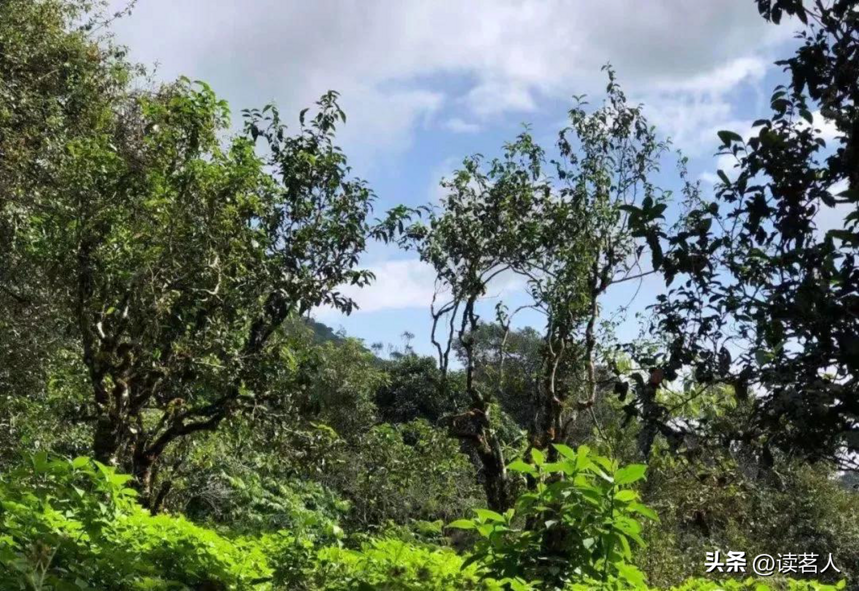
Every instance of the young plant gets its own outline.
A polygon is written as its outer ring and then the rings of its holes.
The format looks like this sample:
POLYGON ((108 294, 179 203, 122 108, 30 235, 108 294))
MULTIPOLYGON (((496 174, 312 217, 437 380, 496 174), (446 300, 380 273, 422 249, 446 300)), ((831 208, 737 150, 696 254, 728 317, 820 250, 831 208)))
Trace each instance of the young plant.
POLYGON ((639 463, 620 468, 616 462, 595 454, 586 445, 575 450, 560 444, 554 446, 560 456, 558 462, 547 462, 544 454, 536 449, 531 450, 532 464, 518 459, 508 466, 509 471, 523 473, 534 486, 518 497, 514 507, 502 514, 487 509, 477 509, 475 518, 455 521, 449 527, 474 531, 480 536, 470 562, 477 562, 483 566, 485 575, 506 581, 511 589, 523 588, 523 584, 554 588, 585 580, 602 581, 617 577, 634 586, 643 584, 644 576, 631 562, 633 545, 642 546, 640 518, 657 519, 656 514, 640 502, 638 493, 629 487, 644 477, 646 466, 639 463))

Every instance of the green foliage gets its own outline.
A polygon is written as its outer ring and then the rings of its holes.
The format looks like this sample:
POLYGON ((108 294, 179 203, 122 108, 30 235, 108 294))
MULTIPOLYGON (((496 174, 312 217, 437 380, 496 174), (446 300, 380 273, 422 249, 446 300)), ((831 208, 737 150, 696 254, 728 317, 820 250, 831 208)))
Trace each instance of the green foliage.
POLYGON ((106 40, 97 44, 80 26, 96 17, 87 11, 101 4, 83 0, 13 0, 0 3, 0 192, 0 377, 0 461, 10 461, 22 442, 29 452, 55 445, 64 446, 70 441, 89 435, 80 425, 70 427, 64 417, 75 412, 81 400, 72 389, 63 392, 72 396, 60 398, 47 390, 52 374, 75 383, 86 374, 68 358, 71 335, 63 330, 61 307, 52 295, 49 269, 30 265, 30 252, 22 246, 35 208, 39 207, 39 196, 52 191, 61 181, 59 170, 67 159, 66 145, 91 137, 113 103, 125 94, 127 77, 134 68, 124 60, 125 51, 106 40))
POLYGON ((338 591, 648 589, 646 582, 676 591, 826 591, 857 584, 859 499, 828 466, 801 464, 797 458, 854 460, 857 447, 857 212, 824 234, 815 225, 820 213, 859 201, 855 11, 847 1, 757 0, 762 16, 777 23, 785 13, 808 25, 786 67, 793 82, 772 94, 771 117, 757 121, 749 138, 725 129, 717 134, 737 173, 722 172, 711 202, 685 176, 683 217, 669 236, 665 221, 670 194, 652 183, 667 146, 622 92, 610 67, 605 101, 593 110, 577 98, 551 161, 526 130, 495 159, 470 156, 447 182, 440 207, 421 207, 427 222, 403 227, 411 210, 398 205, 383 222, 370 222, 375 195, 352 171, 334 138, 346 117, 330 91, 288 131, 276 106, 244 111, 244 127, 231 137, 229 108, 207 84, 184 79, 151 88, 104 31, 106 0, 4 0, 0 2, 0 588, 14 590, 148 589, 338 591), (358 267, 370 240, 398 238, 434 268, 447 301, 433 301, 433 339, 439 362, 415 355, 409 344, 389 360, 376 359, 361 343, 305 319, 319 305, 350 313, 355 305, 342 287, 367 285, 373 274, 358 267), (603 355, 600 300, 611 287, 657 271, 675 288, 656 306, 656 329, 632 357, 603 355), (848 582, 767 580, 700 579, 703 553, 717 548, 776 554, 779 550, 832 554, 848 582), (505 272, 521 276, 532 302, 511 312, 500 302, 493 322, 481 318, 490 284, 505 272), (544 331, 511 328, 522 308, 545 313, 544 331), (819 138, 812 107, 836 125, 834 147, 819 138), (651 463, 623 466, 571 441, 632 461, 642 455, 651 463), (625 374, 609 392, 607 373, 625 374), (527 446, 526 461, 505 462, 527 446), (8 470, 22 453, 26 464, 8 470), (450 368, 451 351, 463 368, 450 368))
MULTIPOLYGON (((844 583, 829 585, 808 580, 775 579, 771 578, 763 579, 748 578, 744 580, 732 580, 716 581, 708 579, 691 579, 678 586, 667 588, 658 588, 664 591, 839 591, 845 588, 844 583)), ((592 591, 598 589, 609 591, 621 590, 640 591, 660 591, 656 588, 651 588, 646 585, 631 587, 622 581, 613 580, 605 584, 593 582, 578 584, 565 588, 565 591, 592 591)))
POLYGON ((359 340, 346 338, 336 342, 326 342, 313 351, 312 369, 309 378, 310 382, 302 394, 299 403, 304 406, 303 416, 327 425, 348 441, 352 441, 367 431, 376 421, 375 393, 386 383, 387 377, 374 356, 359 340))
POLYGON ((381 539, 364 544, 358 551, 339 548, 328 548, 320 551, 317 564, 308 584, 313 588, 335 591, 412 591, 497 590, 501 588, 498 583, 480 578, 476 565, 464 566, 463 559, 451 550, 408 544, 400 540, 390 539, 381 539))
POLYGON ((188 515, 202 514, 215 524, 229 527, 230 531, 241 531, 249 533, 262 533, 268 531, 288 530, 319 543, 334 541, 343 533, 338 524, 346 515, 350 507, 348 503, 337 498, 333 493, 312 480, 286 479, 260 475, 254 472, 248 472, 237 477, 222 472, 221 478, 212 477, 205 485, 209 488, 196 497, 197 506, 185 508, 188 515), (218 504, 216 513, 203 504, 207 501, 218 504))
POLYGON ((457 442, 449 437, 445 431, 433 427, 422 419, 399 425, 382 424, 375 426, 353 444, 344 446, 329 461, 329 468, 321 478, 349 501, 352 507, 348 522, 358 528, 383 525, 389 520, 399 524, 408 524, 412 520, 434 521, 439 519, 448 521, 464 514, 472 507, 482 502, 473 469, 467 458, 459 452, 457 442))
MULTIPOLYGON (((480 323, 470 336, 473 340, 475 364, 475 379, 489 391, 494 392, 496 401, 521 429, 528 429, 532 425, 534 417, 540 414, 543 402, 537 395, 540 388, 540 381, 544 376, 544 360, 545 338, 531 326, 518 330, 510 330, 498 322, 490 323, 480 323)), ((575 371, 578 367, 574 355, 566 358, 556 373, 556 380, 561 390, 571 389, 575 371)), ((465 361, 466 353, 460 343, 454 343, 454 349, 461 361, 465 361)))
POLYGON ((620 468, 617 463, 592 453, 585 445, 575 451, 565 445, 555 445, 559 459, 549 463, 541 452, 532 449, 533 465, 518 459, 508 467, 536 481, 534 488, 520 495, 514 507, 502 514, 478 508, 474 519, 454 521, 449 527, 476 531, 480 537, 472 560, 480 562, 491 576, 500 579, 508 578, 542 582, 551 588, 587 578, 601 580, 617 576, 632 584, 643 583, 644 577, 632 564, 633 546, 642 546, 640 518, 656 519, 656 513, 639 502, 639 494, 629 486, 644 478, 646 467, 637 463, 620 468))
MULTIPOLYGON (((665 336, 665 353, 659 364, 668 374, 690 367, 700 382, 732 384, 739 400, 753 400, 755 413, 721 436, 735 442, 756 443, 769 458, 776 449, 814 459, 825 458, 851 465, 850 459, 859 449, 859 428, 855 420, 859 403, 859 346, 855 337, 859 329, 855 306, 859 293, 857 258, 859 251, 859 120, 856 34, 859 19, 854 2, 799 2, 795 0, 758 0, 761 15, 778 25, 783 13, 796 16, 802 24, 793 56, 778 62, 790 76, 790 85, 774 88, 767 115, 755 121, 747 137, 728 130, 719 132, 719 152, 732 168, 720 171, 712 200, 690 184, 686 190, 686 207, 681 221, 670 237, 662 270, 670 292, 660 296, 651 332, 665 336), (812 112, 814 108, 834 129, 834 138, 827 140, 812 112), (822 227, 831 218, 832 229, 822 227)), ((683 430, 708 434, 707 424, 697 420, 683 430)), ((649 416, 653 423, 661 421, 658 410, 649 416)))
POLYGON ((423 419, 435 424, 446 415, 454 412, 459 406, 456 399, 457 386, 446 390, 443 386, 443 377, 435 360, 430 357, 424 357, 412 354, 404 354, 384 364, 389 380, 376 391, 375 401, 382 419, 393 423, 407 422, 417 419, 423 419))
MULTIPOLYGON (((644 466, 633 465, 623 468, 582 448, 576 451, 561 447, 562 460, 551 465, 535 453, 534 464, 516 464, 510 467, 535 478, 539 485, 504 515, 480 509, 475 519, 456 522, 451 526, 477 531, 481 537, 476 553, 467 560, 450 549, 402 537, 363 538, 359 547, 350 549, 330 539, 303 535, 300 528, 252 537, 227 537, 178 517, 149 514, 136 503, 136 492, 126 487, 131 477, 83 457, 70 461, 39 454, 0 481, 0 585, 4 589, 72 590, 77 589, 296 589, 309 591, 374 589, 379 591, 541 589, 647 589, 640 574, 629 563, 630 541, 639 544, 636 516, 653 516, 629 486, 644 476, 644 466)), ((830 591, 844 587, 797 581, 717 582, 702 579, 687 582, 671 591, 745 590, 830 591)))
POLYGON ((271 575, 266 558, 253 543, 241 539, 229 539, 193 524, 181 517, 152 516, 136 503, 136 491, 126 486, 132 477, 84 457, 73 460, 53 459, 39 453, 24 466, 4 476, 0 482, 0 586, 5 589, 72 590, 77 589, 168 589, 188 587, 220 589, 249 589, 271 575))
POLYGON ((653 462, 644 495, 648 503, 659 511, 662 523, 645 528, 644 535, 650 542, 636 561, 654 585, 676 584, 689 576, 704 576, 703 561, 705 553, 714 549, 744 551, 751 556, 764 553, 773 555, 778 552, 807 552, 825 556, 831 553, 842 574, 832 571, 819 575, 820 580, 835 582, 840 576, 855 586, 855 565, 859 563, 859 525, 856 518, 859 507, 859 495, 845 487, 837 476, 823 466, 808 466, 796 463, 778 463, 774 473, 757 474, 753 464, 715 456, 695 463, 662 458, 653 462))
MULTIPOLYGON (((205 83, 184 79, 149 90, 131 90, 136 73, 109 44, 101 45, 75 28, 87 3, 49 1, 3 3, 0 128, 14 159, 0 173, 5 182, 0 212, 4 233, 2 309, 25 306, 27 326, 0 324, 0 333, 38 328, 43 319, 64 336, 55 346, 71 356, 88 381, 87 414, 94 419, 94 456, 108 464, 120 464, 131 472, 147 503, 158 504, 152 481, 164 452, 193 434, 216 429, 227 417, 271 402, 281 366, 280 326, 322 304, 350 313, 355 304, 338 289, 344 284, 365 285, 373 275, 356 267, 369 239, 388 238, 387 228, 370 222, 374 194, 362 180, 352 178, 345 154, 333 143, 337 126, 346 119, 333 91, 322 96, 314 113, 302 112, 297 130, 288 134, 275 106, 247 111, 244 131, 226 141, 222 132, 230 126, 228 105, 205 83), (32 95, 43 109, 32 112, 20 106, 32 95), (32 44, 14 27, 23 21, 37 43, 32 44), (51 302, 42 318, 39 305, 51 302), (5 229, 16 238, 7 242, 5 229)), ((13 336, 2 340, 1 354, 22 378, 26 369, 11 347, 13 336)))

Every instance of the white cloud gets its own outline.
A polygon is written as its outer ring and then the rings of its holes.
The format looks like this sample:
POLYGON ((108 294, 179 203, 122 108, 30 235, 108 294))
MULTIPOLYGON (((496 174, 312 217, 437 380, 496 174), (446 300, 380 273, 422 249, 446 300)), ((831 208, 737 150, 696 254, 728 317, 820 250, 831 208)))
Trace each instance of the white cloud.
POLYGON ((481 129, 480 125, 475 123, 469 122, 457 117, 453 117, 445 121, 443 125, 444 128, 454 133, 478 133, 481 129))
POLYGON ((710 172, 704 172, 699 175, 699 179, 711 185, 716 185, 719 181, 717 174, 710 172))
MULTIPOLYGON (((720 154, 715 160, 713 170, 704 172, 699 175, 700 179, 710 184, 714 185, 721 182, 716 171, 722 170, 730 180, 735 180, 739 174, 738 165, 738 158, 731 154, 720 154)), ((744 139, 748 139, 748 135, 744 135, 744 139)))
MULTIPOLYGON (((327 2, 212 0, 149 0, 139 3, 134 14, 116 25, 121 39, 129 44, 135 57, 145 63, 162 62, 161 76, 169 79, 181 74, 207 80, 239 110, 276 99, 285 114, 298 111, 331 87, 341 91, 349 120, 346 147, 372 151, 408 147, 416 126, 437 114, 447 98, 466 106, 474 116, 489 118, 509 111, 533 111, 542 96, 565 97, 575 93, 599 92, 605 80, 598 68, 609 60, 616 66, 625 86, 637 95, 657 92, 722 92, 761 73, 760 49, 790 34, 790 28, 767 25, 748 0, 724 0, 715 4, 678 0, 644 3, 633 0, 606 0, 600 3, 583 0, 495 0, 412 2, 381 0, 327 2), (468 82, 464 88, 439 83, 442 73, 468 82)), ((678 127, 678 135, 690 134, 699 115, 706 122, 721 113, 722 105, 692 102, 685 127, 678 127)), ((668 108, 679 114, 683 104, 668 108)))
POLYGON ((523 112, 531 112, 536 110, 536 102, 531 89, 525 84, 512 81, 496 81, 484 81, 474 88, 464 97, 464 101, 476 115, 483 118, 512 111, 523 112))
POLYGON ((342 289, 343 293, 357 302, 359 306, 359 312, 371 312, 387 309, 418 308, 429 310, 435 290, 435 272, 429 265, 416 259, 387 261, 370 268, 377 278, 369 286, 362 288, 347 286, 342 289))
POLYGON ((832 147, 833 140, 842 135, 837 128, 834 122, 822 116, 821 112, 818 110, 812 113, 812 120, 814 128, 820 131, 820 137, 826 141, 828 147, 832 147))
POLYGON ((701 94, 721 94, 729 91, 741 83, 750 80, 761 80, 765 74, 768 64, 764 59, 756 56, 745 56, 733 60, 708 72, 703 72, 681 81, 662 83, 668 90, 675 91, 679 90, 701 94))
POLYGON ((750 122, 737 119, 737 106, 732 93, 741 85, 760 86, 767 68, 766 61, 757 57, 742 57, 706 73, 675 84, 671 91, 661 90, 647 94, 643 98, 648 116, 661 132, 671 137, 674 143, 689 155, 695 156, 714 153, 719 144, 716 133, 721 130, 731 130, 742 134, 746 130, 750 130, 750 122))
MULTIPOLYGON (((431 266, 417 259, 383 261, 368 268, 377 277, 370 285, 362 288, 350 285, 342 286, 339 292, 355 301, 360 308, 354 313, 370 313, 383 310, 404 309, 419 309, 423 311, 429 310, 436 292, 435 272, 431 266)), ((489 284, 484 300, 491 300, 508 293, 523 289, 525 283, 522 277, 512 272, 504 272, 495 277, 489 284)), ((339 316, 340 312, 328 307, 321 307, 315 311, 320 318, 330 318, 339 316)), ((446 292, 442 289, 438 294, 439 302, 443 302, 446 292)))
POLYGON ((350 92, 343 93, 341 104, 347 114, 347 123, 338 135, 339 142, 350 148, 360 147, 360 150, 348 150, 349 155, 357 153, 361 162, 364 166, 382 151, 404 149, 411 143, 416 126, 427 122, 443 106, 444 98, 442 93, 423 90, 397 90, 386 92, 378 89, 357 87, 350 92), (360 119, 353 125, 353 112, 360 119))

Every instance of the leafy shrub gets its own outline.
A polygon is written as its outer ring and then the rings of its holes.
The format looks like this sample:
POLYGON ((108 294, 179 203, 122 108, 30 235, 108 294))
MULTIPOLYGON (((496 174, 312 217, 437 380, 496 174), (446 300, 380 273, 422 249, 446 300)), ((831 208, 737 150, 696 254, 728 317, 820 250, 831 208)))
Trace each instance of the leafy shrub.
POLYGON ((220 526, 227 525, 230 530, 249 534, 269 531, 286 530, 315 538, 320 542, 332 542, 341 532, 337 521, 349 511, 349 503, 341 500, 331 491, 310 480, 290 479, 245 471, 235 476, 223 471, 218 474, 212 474, 205 486, 208 497, 218 496, 217 513, 208 506, 203 506, 202 494, 199 502, 188 507, 185 513, 194 518, 198 516, 220 526))
POLYGON ((482 502, 482 495, 477 485, 473 467, 459 449, 459 443, 448 435, 446 431, 432 426, 425 420, 417 420, 397 425, 382 424, 373 427, 353 444, 341 446, 333 460, 329 459, 327 473, 321 477, 324 483, 335 489, 353 505, 348 525, 361 530, 382 526, 388 521, 403 525, 415 520, 435 521, 439 519, 449 521, 467 513, 469 509, 482 502))
POLYGON ((837 591, 845 588, 844 581, 834 586, 813 581, 785 579, 755 579, 714 581, 710 579, 697 578, 689 580, 678 586, 667 588, 651 588, 644 585, 630 587, 626 581, 614 579, 601 584, 592 582, 579 583, 566 587, 564 591, 594 591, 598 589, 602 591, 619 590, 642 591, 703 591, 837 591))
POLYGON ((555 462, 547 462, 543 452, 532 450, 532 465, 518 459, 509 466, 510 470, 524 473, 534 481, 534 488, 520 495, 514 507, 502 514, 484 509, 477 510, 475 519, 454 521, 449 527, 476 531, 480 537, 472 560, 480 562, 488 574, 498 579, 537 581, 557 587, 586 578, 602 580, 615 575, 630 584, 643 585, 644 577, 632 563, 632 544, 644 546, 638 516, 656 520, 656 514, 639 502, 638 493, 628 487, 644 477, 646 467, 637 463, 621 468, 615 462, 592 453, 586 445, 575 451, 565 445, 555 445, 560 458, 555 462))
MULTIPOLYGON (((536 479, 536 489, 521 496, 515 509, 503 515, 479 509, 475 520, 458 522, 455 526, 478 531, 485 543, 467 560, 450 550, 413 539, 366 538, 357 549, 347 549, 337 543, 320 549, 309 536, 281 531, 254 537, 228 537, 178 517, 149 514, 137 505, 135 491, 126 487, 130 477, 84 457, 71 461, 38 454, 21 467, 0 478, 0 588, 54 591, 93 589, 116 590, 269 590, 282 589, 312 591, 491 591, 560 588, 564 578, 577 581, 562 587, 568 591, 599 589, 647 590, 640 575, 628 564, 629 539, 640 543, 631 514, 651 515, 627 486, 643 476, 643 466, 620 467, 581 448, 576 452, 559 445, 563 460, 549 464, 536 452, 533 465, 516 462, 510 467, 536 479), (571 560, 564 571, 560 555, 547 554, 556 531, 565 531, 560 547, 571 560)), ((714 581, 695 578, 670 591, 833 591, 844 587, 797 581, 714 581)))
POLYGON ((644 536, 651 541, 635 560, 652 584, 667 587, 693 577, 704 576, 704 555, 714 549, 743 551, 749 556, 782 552, 807 552, 824 556, 831 554, 842 575, 831 570, 819 576, 823 581, 832 582, 843 576, 853 588, 858 584, 856 567, 859 563, 859 494, 844 487, 826 467, 779 463, 771 472, 761 475, 724 457, 718 458, 718 465, 709 467, 701 462, 688 464, 661 457, 652 460, 645 497, 650 505, 657 509, 662 520, 660 526, 645 528, 644 536))
POLYGON ((102 464, 83 457, 73 460, 53 459, 38 453, 31 461, 0 479, 0 589, 78 589, 256 589, 273 574, 260 546, 247 539, 230 539, 180 518, 164 515, 152 516, 136 503, 135 491, 125 486, 130 477, 102 464))
POLYGON ((477 565, 464 565, 464 560, 451 550, 424 545, 416 545, 393 539, 381 539, 367 542, 358 550, 330 547, 320 551, 315 569, 310 575, 307 584, 309 589, 323 589, 333 591, 384 591, 412 591, 497 590, 502 588, 497 582, 479 577, 477 565))

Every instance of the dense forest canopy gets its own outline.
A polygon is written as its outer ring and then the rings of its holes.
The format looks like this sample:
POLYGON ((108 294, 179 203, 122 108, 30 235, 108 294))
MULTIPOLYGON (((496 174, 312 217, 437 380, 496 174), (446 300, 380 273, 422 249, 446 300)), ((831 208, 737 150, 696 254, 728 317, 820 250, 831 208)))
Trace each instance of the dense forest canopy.
POLYGON ((800 26, 795 52, 778 61, 787 76, 747 135, 725 129, 713 139, 725 168, 711 193, 688 175, 687 161, 624 91, 615 69, 606 65, 603 95, 574 98, 553 146, 543 147, 526 127, 493 158, 469 155, 442 184, 440 202, 375 210, 376 193, 353 172, 336 136, 347 120, 336 91, 328 91, 289 128, 274 103, 236 115, 208 84, 184 78, 157 83, 109 33, 116 15, 88 0, 3 0, 0 4, 0 589, 352 589, 356 590, 815 589, 859 588, 859 493, 855 471, 859 442, 859 9, 854 1, 756 0, 759 15, 773 26, 800 26), (375 281, 361 260, 377 240, 415 255, 433 271, 437 293, 426 316, 434 356, 417 354, 408 325, 400 347, 365 343, 312 319, 320 306, 350 314, 357 304, 348 294, 375 281), (604 314, 608 292, 653 277, 664 285, 637 341, 619 342, 604 314), (527 304, 497 296, 490 314, 486 297, 500 275, 525 285, 527 304), (837 131, 827 143, 811 112, 818 112, 837 131), (828 210, 842 213, 835 228, 820 230, 818 220, 828 210), (753 558, 778 557, 768 572, 753 558))

